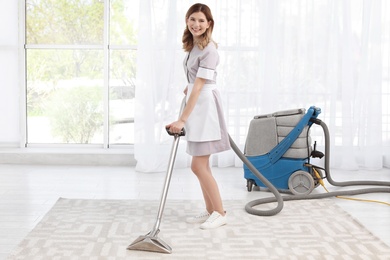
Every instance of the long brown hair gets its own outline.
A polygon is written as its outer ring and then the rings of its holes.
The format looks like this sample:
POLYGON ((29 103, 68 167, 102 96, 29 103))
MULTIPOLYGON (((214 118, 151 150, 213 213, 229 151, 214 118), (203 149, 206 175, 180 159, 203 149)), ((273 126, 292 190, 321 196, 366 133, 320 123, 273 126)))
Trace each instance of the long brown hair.
MULTIPOLYGON (((207 5, 199 3, 192 5, 189 9, 186 14, 185 20, 187 24, 187 19, 189 19, 190 15, 196 12, 202 12, 205 16, 210 25, 208 29, 206 29, 205 33, 201 36, 201 40, 197 43, 198 47, 201 49, 205 48, 210 41, 214 41, 212 39, 212 33, 214 25, 214 20, 210 9, 207 5)), ((194 47, 194 40, 192 35, 188 28, 186 24, 186 27, 184 31, 182 39, 183 45, 183 49, 188 52, 194 47)), ((216 46, 218 45, 215 42, 216 46)))

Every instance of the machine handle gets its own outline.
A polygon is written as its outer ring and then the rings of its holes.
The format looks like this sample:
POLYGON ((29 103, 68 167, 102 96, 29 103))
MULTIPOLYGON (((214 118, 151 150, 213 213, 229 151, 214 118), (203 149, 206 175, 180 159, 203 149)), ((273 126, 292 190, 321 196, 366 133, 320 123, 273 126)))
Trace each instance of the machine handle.
POLYGON ((185 130, 183 127, 180 132, 181 133, 172 133, 169 128, 166 128, 167 133, 172 136, 185 136, 186 132, 185 134, 185 130))

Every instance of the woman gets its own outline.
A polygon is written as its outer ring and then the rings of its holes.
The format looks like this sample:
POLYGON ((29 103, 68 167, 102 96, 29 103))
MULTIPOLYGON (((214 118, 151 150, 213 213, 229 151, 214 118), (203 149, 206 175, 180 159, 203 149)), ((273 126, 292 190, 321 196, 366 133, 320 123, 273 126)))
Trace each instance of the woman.
POLYGON ((212 34, 214 21, 209 7, 203 4, 193 4, 186 13, 186 28, 182 37, 183 48, 187 53, 184 62, 184 66, 188 84, 184 91, 186 95, 186 105, 179 119, 176 121, 166 126, 172 133, 179 133, 184 126, 186 130, 187 146, 187 153, 192 156, 191 169, 197 177, 199 181, 205 202, 206 210, 198 215, 187 219, 188 223, 202 223, 199 228, 206 229, 216 228, 227 224, 226 216, 219 190, 218 185, 212 174, 209 162, 211 154, 225 151, 230 149, 230 145, 223 114, 219 92, 216 88, 216 68, 219 62, 219 56, 217 50, 217 45, 212 39, 212 34))

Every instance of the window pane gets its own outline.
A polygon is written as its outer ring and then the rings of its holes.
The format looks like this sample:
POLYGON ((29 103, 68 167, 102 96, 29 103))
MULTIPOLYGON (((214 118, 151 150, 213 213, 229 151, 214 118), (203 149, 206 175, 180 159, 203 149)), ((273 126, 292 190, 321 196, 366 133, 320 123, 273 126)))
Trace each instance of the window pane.
POLYGON ((62 1, 54 0, 26 0, 26 44, 103 44, 104 15, 104 1, 90 0, 66 0, 62 1))
POLYGON ((27 51, 27 139, 28 143, 75 143, 79 144, 92 143, 102 143, 103 111, 103 51, 89 50, 39 50, 33 49, 27 51))
POLYGON ((134 144, 134 106, 135 86, 136 64, 136 50, 116 50, 111 52, 110 75, 110 98, 109 102, 110 112, 110 144, 134 144))
POLYGON ((139 14, 138 0, 111 0, 110 17, 110 43, 114 45, 135 45, 137 42, 137 35, 135 31, 138 26, 138 12, 139 14))

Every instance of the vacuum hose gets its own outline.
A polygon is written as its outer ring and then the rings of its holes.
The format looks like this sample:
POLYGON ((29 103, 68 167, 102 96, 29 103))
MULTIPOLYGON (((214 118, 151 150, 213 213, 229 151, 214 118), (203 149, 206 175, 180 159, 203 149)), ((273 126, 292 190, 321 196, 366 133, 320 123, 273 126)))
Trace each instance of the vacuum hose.
POLYGON ((236 154, 242 161, 243 163, 247 165, 250 170, 264 183, 275 196, 272 202, 278 201, 277 205, 274 209, 268 210, 264 210, 254 209, 253 207, 257 205, 263 203, 256 203, 259 201, 257 200, 247 203, 248 204, 245 206, 245 210, 249 213, 255 215, 266 216, 270 216, 275 215, 281 211, 283 207, 283 198, 277 189, 264 177, 246 157, 240 150, 229 135, 229 138, 230 144, 232 148, 236 154))
MULTIPOLYGON (((332 185, 337 186, 346 186, 363 185, 367 185, 386 186, 390 187, 390 182, 376 181, 355 181, 337 182, 333 180, 329 172, 326 172, 328 182, 332 185)), ((325 170, 328 171, 329 167, 330 142, 329 131, 327 125, 319 119, 312 119, 313 123, 320 125, 323 129, 324 134, 325 138, 325 170)))
POLYGON ((271 216, 275 215, 281 211, 285 201, 320 199, 338 196, 367 194, 368 193, 390 193, 390 182, 374 181, 357 181, 337 182, 332 179, 329 170, 329 156, 330 152, 329 133, 327 126, 319 119, 311 119, 313 123, 320 125, 323 128, 325 136, 325 165, 326 177, 330 184, 336 186, 370 185, 381 186, 386 186, 388 187, 376 188, 370 188, 354 190, 329 192, 321 194, 298 195, 282 196, 272 183, 269 182, 254 166, 246 157, 237 146, 229 135, 230 144, 234 152, 251 171, 255 175, 259 178, 264 185, 275 195, 272 197, 254 200, 246 204, 245 209, 249 214, 261 216, 271 216), (267 210, 262 210, 256 209, 253 207, 263 204, 271 203, 273 202, 277 202, 277 206, 273 209, 267 210))

